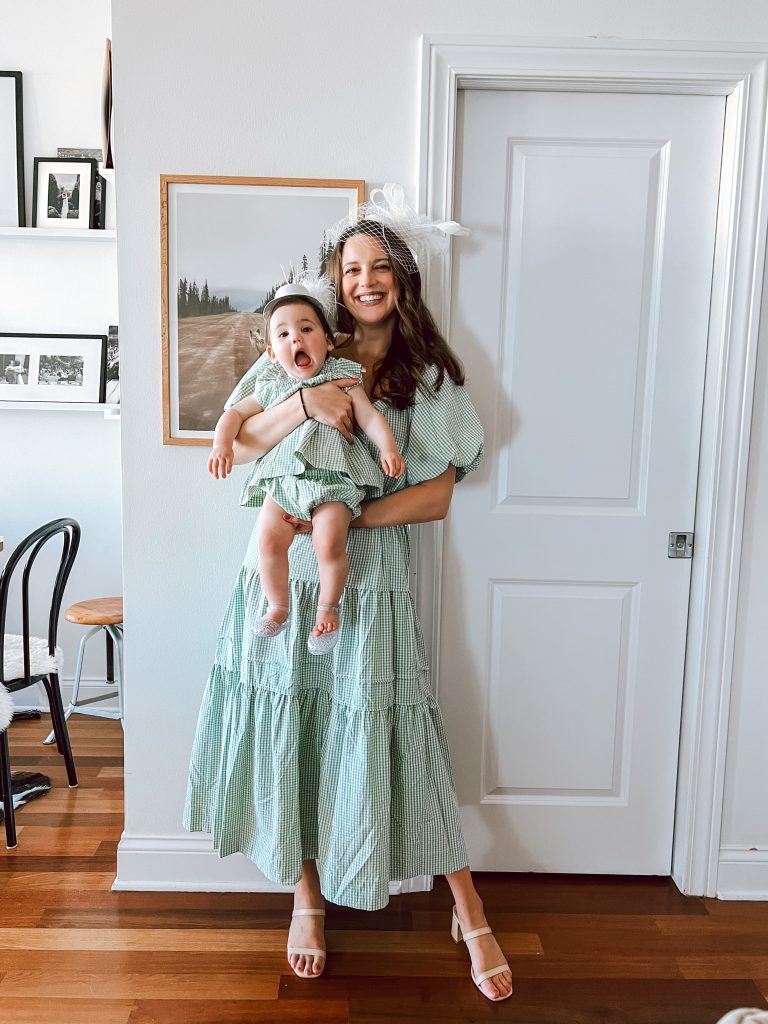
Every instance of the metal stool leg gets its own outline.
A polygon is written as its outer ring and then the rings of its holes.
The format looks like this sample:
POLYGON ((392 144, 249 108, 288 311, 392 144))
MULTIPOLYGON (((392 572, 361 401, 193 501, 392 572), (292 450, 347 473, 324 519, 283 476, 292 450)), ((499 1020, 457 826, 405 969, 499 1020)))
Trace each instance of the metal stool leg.
MULTIPOLYGON (((82 637, 79 645, 75 671, 73 679, 73 689, 69 705, 64 714, 64 719, 67 720, 71 715, 77 703, 83 661, 84 659, 85 647, 89 638, 100 631, 104 627, 100 626, 95 626, 82 637)), ((52 730, 43 742, 46 744, 52 744, 55 738, 55 730, 52 730)))
POLYGON ((124 717, 123 678, 123 632, 122 625, 110 625, 105 627, 108 634, 114 643, 117 652, 116 667, 116 682, 119 705, 119 716, 122 726, 124 717))

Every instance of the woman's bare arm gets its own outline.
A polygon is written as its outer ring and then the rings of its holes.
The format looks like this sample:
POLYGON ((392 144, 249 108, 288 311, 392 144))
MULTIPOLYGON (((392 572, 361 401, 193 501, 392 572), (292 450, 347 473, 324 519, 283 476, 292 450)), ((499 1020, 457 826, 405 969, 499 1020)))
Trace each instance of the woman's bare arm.
POLYGON ((351 528, 373 528, 400 525, 412 525, 445 519, 449 509, 455 483, 455 466, 449 466, 441 475, 431 480, 406 487, 392 494, 363 504, 361 515, 349 523, 351 528))
POLYGON ((239 465, 250 462, 264 455, 302 423, 308 416, 339 430, 348 442, 352 442, 352 400, 341 388, 355 384, 357 380, 345 379, 303 389, 301 395, 297 392, 281 403, 247 419, 243 424, 234 444, 234 463, 239 465))

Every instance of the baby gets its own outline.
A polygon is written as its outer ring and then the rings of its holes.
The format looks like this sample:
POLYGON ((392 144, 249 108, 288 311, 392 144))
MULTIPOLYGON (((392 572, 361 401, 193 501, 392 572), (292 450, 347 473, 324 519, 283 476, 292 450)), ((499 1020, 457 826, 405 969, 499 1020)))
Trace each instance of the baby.
MULTIPOLYGON (((350 446, 338 431, 308 418, 256 463, 244 488, 251 504, 262 504, 259 527, 259 571, 267 603, 266 613, 252 629, 258 637, 274 637, 286 628, 289 612, 288 552, 296 530, 282 518, 285 513, 312 522, 312 541, 317 561, 320 587, 315 626, 307 640, 311 654, 326 654, 334 648, 339 638, 339 603, 348 578, 347 537, 350 520, 360 514, 360 501, 383 494, 383 476, 359 437, 350 446)), ((380 451, 381 468, 390 477, 402 476, 406 467, 385 417, 374 408, 362 386, 362 367, 357 363, 327 355, 334 347, 332 332, 321 302, 302 283, 283 285, 263 310, 268 350, 257 362, 253 396, 234 403, 217 422, 208 469, 215 478, 228 476, 233 463, 233 443, 244 420, 286 399, 296 391, 331 380, 354 378, 359 382, 349 390, 356 422, 380 451)))

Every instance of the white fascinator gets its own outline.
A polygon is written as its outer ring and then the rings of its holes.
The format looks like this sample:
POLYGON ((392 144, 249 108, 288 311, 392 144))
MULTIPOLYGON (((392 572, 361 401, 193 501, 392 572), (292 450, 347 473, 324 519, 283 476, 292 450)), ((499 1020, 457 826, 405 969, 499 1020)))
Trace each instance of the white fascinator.
POLYGON ((369 200, 358 207, 357 215, 342 219, 327 230, 324 240, 330 248, 334 247, 347 230, 354 227, 356 234, 368 234, 387 247, 392 258, 398 260, 410 274, 425 266, 431 257, 448 252, 451 237, 455 235, 466 235, 470 232, 455 220, 433 220, 423 214, 419 214, 406 203, 403 187, 396 183, 387 183, 381 188, 371 189, 369 200), (380 231, 380 225, 388 229, 404 243, 405 249, 387 237, 387 232, 380 231))

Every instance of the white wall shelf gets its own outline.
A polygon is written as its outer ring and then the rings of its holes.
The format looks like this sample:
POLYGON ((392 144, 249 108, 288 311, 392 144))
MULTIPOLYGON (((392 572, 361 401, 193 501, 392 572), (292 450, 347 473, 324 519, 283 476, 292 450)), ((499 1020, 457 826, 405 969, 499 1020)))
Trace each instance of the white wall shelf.
POLYGON ((4 409, 19 410, 49 411, 86 412, 102 412, 106 418, 119 418, 120 408, 119 404, 66 402, 59 403, 53 402, 17 402, 0 402, 0 412, 4 409))
POLYGON ((22 228, 16 227, 0 227, 0 237, 7 237, 68 240, 111 241, 116 241, 116 229, 63 229, 26 227, 22 228))

